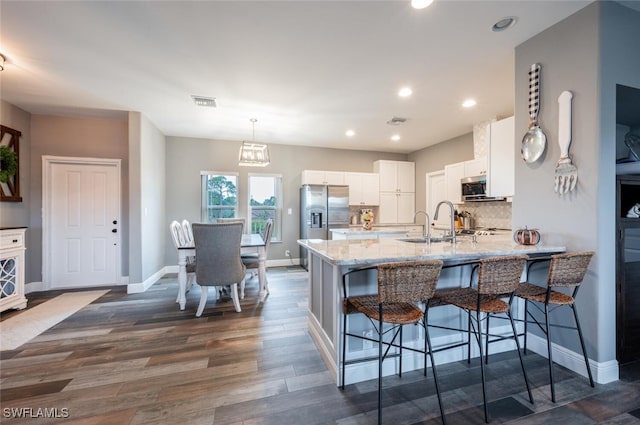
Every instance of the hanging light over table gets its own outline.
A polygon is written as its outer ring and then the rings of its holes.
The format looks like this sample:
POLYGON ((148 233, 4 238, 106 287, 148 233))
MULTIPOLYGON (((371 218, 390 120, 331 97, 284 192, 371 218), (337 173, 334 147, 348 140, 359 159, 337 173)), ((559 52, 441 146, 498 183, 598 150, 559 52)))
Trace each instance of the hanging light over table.
POLYGON ((265 143, 255 143, 255 122, 257 122, 257 118, 251 118, 253 129, 253 136, 251 142, 243 141, 239 155, 239 166, 266 166, 270 164, 270 159, 268 147, 265 143))

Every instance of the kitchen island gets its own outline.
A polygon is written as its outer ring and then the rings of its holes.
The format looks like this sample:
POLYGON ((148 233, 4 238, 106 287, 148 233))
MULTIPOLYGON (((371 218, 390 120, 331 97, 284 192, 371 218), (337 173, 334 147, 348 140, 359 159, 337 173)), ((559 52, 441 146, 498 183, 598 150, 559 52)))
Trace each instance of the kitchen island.
MULTIPOLYGON (((458 243, 442 242, 429 244, 404 241, 400 239, 324 240, 307 239, 298 241, 308 252, 310 290, 309 303, 309 331, 335 380, 336 384, 340 382, 342 316, 342 276, 351 269, 388 262, 441 259, 445 265, 454 265, 493 256, 526 254, 532 257, 542 257, 566 251, 565 247, 540 245, 530 246, 516 245, 510 237, 498 236, 479 237, 475 243, 469 238, 458 237, 458 243)), ((467 322, 466 317, 456 307, 447 306, 431 309, 429 318, 430 324, 463 329, 467 322)), ((457 287, 468 284, 471 274, 471 265, 443 269, 437 288, 457 287)), ((345 383, 352 383, 375 378, 377 374, 377 359, 349 365, 346 372, 345 383)), ((350 294, 378 292, 374 270, 350 275, 350 294)), ((347 340, 346 355, 349 359, 366 358, 377 355, 377 348, 363 340, 351 338, 347 340)), ((462 341, 462 333, 436 329, 430 334, 435 348, 462 341)), ((348 319, 349 332, 371 336, 372 326, 368 320, 360 315, 354 315, 348 319)), ((466 357, 466 347, 438 352, 435 359, 438 364, 459 360, 466 357)), ((421 368, 423 358, 406 349, 403 356, 403 371, 421 368)), ((416 326, 407 326, 404 337, 406 343, 421 347, 424 337, 416 326)), ((508 335, 511 331, 507 321, 493 320, 491 334, 508 335)), ((512 350, 515 346, 511 339, 491 345, 491 353, 512 350)), ((384 375, 396 373, 398 357, 384 362, 384 375)), ((514 316, 522 315, 522 306, 515 305, 514 316)), ((472 356, 478 356, 476 348, 472 343, 472 356)))

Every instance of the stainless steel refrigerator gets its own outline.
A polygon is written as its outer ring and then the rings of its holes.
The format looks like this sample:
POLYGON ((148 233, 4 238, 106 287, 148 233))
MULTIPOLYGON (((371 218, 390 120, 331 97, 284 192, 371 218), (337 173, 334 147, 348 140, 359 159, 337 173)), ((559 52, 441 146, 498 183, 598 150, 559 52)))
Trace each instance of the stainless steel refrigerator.
MULTIPOLYGON (((330 234, 329 230, 333 228, 345 228, 349 227, 349 186, 307 185, 300 187, 300 239, 322 239, 326 240, 330 239, 330 234)), ((306 248, 300 247, 300 254, 301 263, 304 268, 308 270, 308 265, 307 252, 306 248)))

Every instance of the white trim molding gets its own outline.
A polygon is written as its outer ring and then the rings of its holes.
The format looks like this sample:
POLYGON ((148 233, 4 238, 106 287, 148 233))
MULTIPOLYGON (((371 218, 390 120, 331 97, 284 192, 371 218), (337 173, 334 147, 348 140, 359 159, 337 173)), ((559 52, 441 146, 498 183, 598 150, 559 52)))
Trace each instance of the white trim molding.
MULTIPOLYGON (((552 343, 553 362, 587 378, 587 371, 582 354, 552 343)), ((599 384, 604 384, 619 380, 619 367, 618 362, 614 360, 603 362, 599 362, 589 359, 590 366, 593 376, 594 381, 599 384)), ((528 338, 527 349, 547 358, 547 344, 546 339, 528 332, 528 338)))

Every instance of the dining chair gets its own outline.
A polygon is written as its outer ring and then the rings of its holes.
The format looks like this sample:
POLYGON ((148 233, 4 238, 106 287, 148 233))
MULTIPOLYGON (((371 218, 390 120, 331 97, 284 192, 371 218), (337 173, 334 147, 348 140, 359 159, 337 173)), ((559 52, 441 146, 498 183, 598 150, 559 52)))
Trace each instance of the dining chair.
POLYGON ((182 219, 181 225, 186 242, 190 245, 193 245, 193 234, 191 224, 188 220, 184 219, 183 221, 182 219))
POLYGON ((528 282, 521 283, 515 292, 515 296, 525 300, 525 341, 524 348, 526 353, 527 341, 526 336, 528 323, 535 323, 543 333, 547 341, 551 399, 556 402, 554 383, 554 378, 550 328, 557 326, 567 329, 577 330, 584 360, 588 375, 590 386, 594 388, 594 383, 583 337, 575 305, 575 299, 594 253, 593 251, 578 251, 569 253, 552 255, 545 287, 528 282), (553 311, 564 306, 570 306, 575 322, 575 327, 554 324, 550 324, 549 314, 553 311), (544 319, 543 325, 529 310, 529 306, 535 306, 539 312, 543 313, 544 319), (572 288, 572 293, 568 294, 552 288, 572 288))
POLYGON ((246 270, 240 258, 240 249, 242 237, 242 223, 218 223, 212 224, 194 223, 192 227, 197 258, 196 267, 196 283, 201 286, 201 296, 196 317, 200 317, 204 309, 208 296, 208 286, 231 286, 231 296, 236 312, 241 312, 238 294, 238 284, 244 284, 246 270))
MULTIPOLYGON (((259 270, 261 260, 262 261, 266 261, 267 256, 273 232, 273 220, 268 218, 261 234, 261 236, 265 244, 263 258, 261 259, 258 251, 243 252, 241 256, 243 264, 245 265, 248 270, 252 270, 252 277, 256 276, 254 270, 259 270)), ((260 289, 266 294, 269 293, 267 277, 265 272, 262 281, 264 287, 260 289)), ((244 287, 241 290, 241 299, 244 299, 244 287)), ((266 264, 265 269, 266 271, 266 264)))
POLYGON ((486 335, 489 339, 488 320, 489 316, 502 314, 506 315, 510 322, 523 376, 530 402, 534 403, 522 356, 519 340, 510 308, 514 297, 514 293, 520 284, 520 279, 528 257, 520 254, 520 256, 504 256, 481 259, 478 263, 477 272, 477 287, 466 287, 449 290, 437 291, 433 301, 439 305, 452 305, 466 311, 468 315, 468 329, 462 332, 473 334, 479 348, 479 354, 485 422, 489 423, 489 414, 487 400, 485 369, 485 356, 483 348, 483 321, 485 321, 486 335), (508 301, 503 300, 508 297, 508 301))
MULTIPOLYGON (((182 224, 175 220, 170 223, 170 232, 172 239, 174 245, 176 249, 180 247, 192 245, 192 241, 189 241, 184 231, 184 221, 182 224)), ((195 278, 195 258, 189 257, 187 260, 186 268, 187 274, 187 280, 186 291, 189 291, 192 285, 195 278)), ((179 302, 179 294, 176 299, 176 302, 179 302)))
POLYGON ((427 375, 427 354, 430 359, 442 423, 447 424, 442 403, 438 378, 429 334, 428 319, 429 305, 434 293, 443 264, 441 260, 382 263, 372 267, 366 267, 352 270, 343 275, 343 324, 341 388, 344 389, 346 364, 359 363, 363 359, 346 360, 346 337, 369 339, 347 331, 347 316, 356 313, 362 313, 369 319, 377 335, 378 353, 378 425, 382 424, 382 397, 383 361, 388 357, 399 357, 398 376, 402 376, 402 350, 406 349, 424 354, 424 375, 427 375), (377 270, 378 295, 365 295, 349 296, 347 280, 349 275, 371 269, 377 270), (424 348, 404 347, 402 337, 403 326, 409 324, 420 324, 425 331, 424 348), (388 352, 394 347, 400 351, 396 354, 388 352), (385 335, 390 335, 385 341, 385 335), (384 328, 385 324, 390 327, 384 328))
POLYGON ((245 218, 217 218, 215 223, 242 223, 242 230, 244 233, 244 228, 246 224, 246 222, 245 218))

